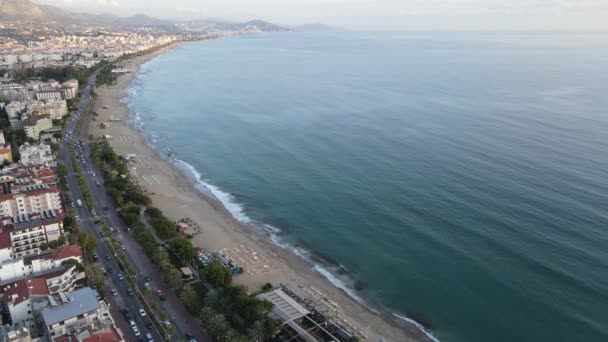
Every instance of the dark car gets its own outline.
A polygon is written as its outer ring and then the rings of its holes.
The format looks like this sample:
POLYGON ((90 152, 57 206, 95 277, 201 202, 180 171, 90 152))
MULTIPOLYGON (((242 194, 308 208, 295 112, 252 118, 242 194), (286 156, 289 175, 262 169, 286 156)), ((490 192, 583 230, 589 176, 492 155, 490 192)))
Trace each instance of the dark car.
POLYGON ((95 254, 93 254, 92 257, 95 262, 99 261, 98 260, 98 256, 95 254))
POLYGON ((108 267, 107 272, 107 273, 112 274, 113 273, 113 269, 110 267, 108 267))
POLYGON ((185 333, 185 336, 188 341, 192 340, 193 338, 194 340, 194 336, 188 333, 185 333))
POLYGON ((129 296, 133 296, 134 294, 133 290, 130 288, 128 290, 128 294, 129 296))
POLYGON ((145 324, 146 328, 151 329, 153 325, 151 321, 146 321, 145 324))
POLYGON ((132 317, 129 312, 128 309, 122 309, 121 311, 127 321, 133 320, 132 319, 132 317))

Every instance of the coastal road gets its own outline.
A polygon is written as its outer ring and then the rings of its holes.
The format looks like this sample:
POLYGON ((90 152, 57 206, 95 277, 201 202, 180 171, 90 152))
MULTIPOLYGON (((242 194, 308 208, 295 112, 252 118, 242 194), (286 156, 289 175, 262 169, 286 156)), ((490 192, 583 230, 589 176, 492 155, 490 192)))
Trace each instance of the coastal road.
MULTIPOLYGON (((146 319, 138 315, 138 311, 142 306, 135 296, 129 296, 128 292, 129 286, 125 280, 120 280, 116 277, 120 271, 118 266, 113 259, 104 257, 110 253, 104 243, 98 243, 96 253, 99 257, 98 264, 106 271, 112 271, 112 274, 108 274, 108 288, 105 294, 111 306, 111 310, 119 328, 121 329, 127 340, 137 341, 129 324, 125 319, 119 309, 128 309, 143 337, 149 332, 156 341, 162 341, 159 334, 154 331, 149 331, 146 328, 147 317, 146 319), (110 289, 116 289, 117 295, 113 296, 110 289)), ((87 104, 90 99, 90 90, 94 85, 96 75, 96 71, 91 77, 86 86, 82 94, 81 100, 77 109, 68 120, 64 133, 64 138, 61 143, 59 157, 67 167, 67 180, 69 197, 75 203, 77 199, 83 199, 82 193, 77 180, 74 171, 68 146, 72 139, 75 127, 87 104)), ((96 237, 99 236, 97 228, 92 219, 89 210, 84 203, 82 207, 74 207, 75 214, 79 217, 79 225, 82 230, 96 237)), ((70 203, 66 200, 66 206, 70 203)))
MULTIPOLYGON (((115 237, 125 248, 125 253, 131 264, 139 273, 134 279, 140 291, 144 292, 145 276, 149 277, 149 282, 155 291, 160 289, 165 295, 166 301, 159 301, 162 310, 169 315, 171 323, 175 325, 177 331, 173 336, 173 340, 183 340, 186 333, 193 335, 197 341, 211 341, 209 337, 203 334, 199 321, 190 315, 172 290, 166 287, 155 267, 150 261, 140 246, 125 229, 125 225, 117 214, 116 210, 103 185, 103 179, 90 158, 89 140, 85 128, 79 140, 85 142, 81 154, 80 167, 96 205, 96 211, 100 219, 104 221, 108 227, 121 228, 119 232, 115 232, 115 237)), ((85 90, 78 111, 69 122, 66 128, 67 137, 72 137, 61 142, 62 159, 68 167, 69 181, 73 199, 82 198, 82 194, 78 186, 71 162, 69 150, 66 145, 72 141, 76 143, 78 139, 74 135, 74 130, 81 117, 86 104, 90 99, 89 92, 85 90)), ((128 290, 128 285, 126 281, 119 281, 114 278, 114 282, 121 298, 134 318, 138 309, 142 307, 135 296, 123 296, 128 290)), ((82 218, 81 225, 85 227, 85 231, 99 236, 97 229, 91 220, 90 212, 83 204, 83 208, 76 208, 78 215, 82 218)), ((107 251, 104 244, 99 244, 98 253, 99 261, 114 261, 105 259, 107 251)), ((89 123, 87 117, 81 124, 86 128, 89 123)), ((88 87, 94 87, 94 77, 89 82, 88 87)), ((142 332, 146 329, 138 323, 138 327, 142 332)), ((114 269, 118 271, 116 264, 114 269)))

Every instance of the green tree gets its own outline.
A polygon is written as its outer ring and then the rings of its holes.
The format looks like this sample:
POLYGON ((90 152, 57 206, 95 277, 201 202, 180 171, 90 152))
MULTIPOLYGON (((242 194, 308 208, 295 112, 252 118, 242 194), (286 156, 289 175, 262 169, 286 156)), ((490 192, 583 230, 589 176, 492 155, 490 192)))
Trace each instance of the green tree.
POLYGON ((199 304, 199 299, 198 294, 195 289, 191 286, 186 284, 180 292, 179 295, 180 300, 182 301, 188 310, 188 311, 192 312, 196 312, 196 310, 199 304))
POLYGON ((151 309, 154 311, 158 310, 159 308, 159 303, 156 301, 152 301, 150 304, 151 309))
POLYGON ((148 207, 145 211, 146 215, 153 219, 161 218, 163 215, 161 210, 157 208, 153 207, 148 207))
POLYGON ((84 253, 88 255, 92 252, 97 248, 97 241, 91 234, 82 233, 85 234, 84 238, 82 241, 82 245, 81 247, 84 253))
POLYGON ((146 288, 144 292, 144 294, 147 298, 151 298, 153 296, 153 292, 150 288, 146 288))
POLYGON ((84 270, 84 266, 78 261, 76 259, 70 258, 71 259, 64 260, 61 264, 69 267, 74 266, 77 272, 83 272, 84 270))
POLYGON ((99 267, 94 267, 93 270, 92 274, 91 281, 92 284, 99 294, 103 294, 104 293, 106 288, 107 288, 107 284, 106 279, 103 273, 99 267))
POLYGON ((176 224, 170 220, 165 218, 156 219, 152 220, 152 226, 157 233, 161 239, 168 239, 174 237, 177 233, 176 224))
POLYGON ((179 237, 173 240, 169 243, 169 246, 177 256, 182 262, 182 266, 189 264, 196 256, 196 251, 193 246, 191 241, 187 239, 179 237))
POLYGON ((224 287, 230 284, 232 280, 232 274, 230 270, 221 265, 217 263, 212 263, 203 269, 200 273, 201 277, 216 287, 224 287))
POLYGON ((165 311, 161 311, 159 314, 159 317, 161 321, 165 321, 168 320, 168 315, 165 311))
POLYGON ((175 289, 179 288, 183 285, 183 281, 182 277, 181 272, 175 269, 172 269, 168 272, 163 273, 163 278, 165 282, 170 288, 175 289))
POLYGON ((45 250, 49 249, 49 247, 47 243, 41 243, 39 247, 41 251, 45 251, 45 250))

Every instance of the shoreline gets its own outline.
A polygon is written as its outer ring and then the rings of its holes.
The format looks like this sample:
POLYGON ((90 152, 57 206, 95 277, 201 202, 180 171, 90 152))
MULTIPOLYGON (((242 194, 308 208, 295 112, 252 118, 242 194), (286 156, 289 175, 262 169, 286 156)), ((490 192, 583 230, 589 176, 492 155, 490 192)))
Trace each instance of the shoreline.
POLYGON ((367 336, 369 341, 378 341, 381 337, 388 341, 429 341, 433 339, 413 321, 405 329, 390 312, 376 312, 364 302, 359 302, 343 289, 337 287, 321 274, 316 265, 272 241, 269 233, 265 234, 235 218, 211 189, 207 189, 207 195, 200 190, 196 173, 189 175, 174 164, 178 159, 170 160, 150 144, 144 134, 130 122, 131 112, 127 104, 122 102, 140 70, 141 65, 160 55, 180 46, 181 42, 123 62, 133 72, 119 76, 116 85, 97 87, 93 110, 98 113, 97 120, 85 125, 93 136, 111 135, 110 144, 121 155, 136 154, 135 175, 140 185, 152 200, 153 206, 160 208, 168 218, 175 220, 187 217, 198 223, 202 229, 192 239, 193 245, 207 251, 220 250, 252 262, 244 265, 245 273, 234 278, 234 283, 246 285, 251 292, 256 292, 268 281, 275 287, 283 283, 293 290, 312 289, 326 295, 339 306, 339 315, 359 329, 367 336), (101 129, 99 122, 109 122, 109 127, 101 129), (110 122, 111 117, 119 121, 110 122))

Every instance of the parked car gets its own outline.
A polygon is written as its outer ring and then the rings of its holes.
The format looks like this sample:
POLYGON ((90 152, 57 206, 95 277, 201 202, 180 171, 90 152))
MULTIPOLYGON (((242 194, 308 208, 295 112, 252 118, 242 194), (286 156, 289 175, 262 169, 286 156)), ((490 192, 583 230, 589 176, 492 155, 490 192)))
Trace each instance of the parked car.
POLYGON ((118 295, 117 294, 117 290, 115 289, 111 289, 111 294, 114 296, 118 295))
POLYGON ((146 315, 145 311, 143 310, 145 309, 139 309, 139 314, 141 317, 145 317, 146 315))
POLYGON ((160 290, 157 290, 157 294, 159 298, 161 301, 165 301, 166 299, 162 291, 163 290, 158 289, 160 290))

